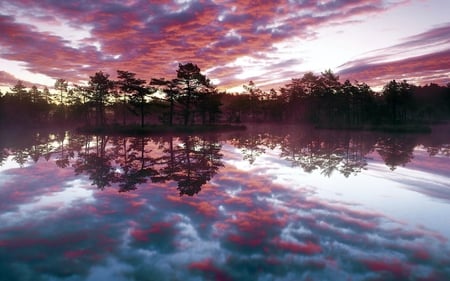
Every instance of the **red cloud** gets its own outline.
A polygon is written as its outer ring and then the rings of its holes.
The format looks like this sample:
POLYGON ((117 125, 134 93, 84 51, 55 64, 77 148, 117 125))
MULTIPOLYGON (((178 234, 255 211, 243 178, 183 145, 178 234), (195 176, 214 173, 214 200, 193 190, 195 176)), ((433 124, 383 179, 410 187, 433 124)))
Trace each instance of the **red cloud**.
POLYGON ((208 279, 221 281, 232 280, 227 274, 227 273, 222 270, 214 264, 214 263, 211 259, 207 259, 202 261, 196 262, 194 262, 189 265, 189 269, 202 271, 205 275, 209 277, 208 279))
MULTIPOLYGON (((362 263, 370 270, 372 271, 386 273, 398 280, 401 279, 407 279, 410 275, 411 269, 409 265, 405 264, 400 261, 396 260, 387 261, 381 260, 364 260, 362 263)), ((388 278, 386 279, 392 279, 390 278, 386 277, 388 278)))
MULTIPOLYGON (((229 3, 195 2, 177 4, 164 1, 154 1, 150 4, 144 1, 120 4, 107 1, 97 1, 88 3, 52 1, 35 3, 31 5, 25 0, 0 3, 0 10, 12 16, 1 16, 0 27, 6 36, 2 36, 0 42, 5 49, 1 54, 2 58, 24 62, 29 71, 45 74, 56 79, 63 78, 77 83, 97 71, 102 70, 112 74, 118 69, 125 69, 136 73, 144 79, 152 77, 174 77, 177 62, 193 61, 203 69, 216 68, 215 77, 224 82, 222 86, 234 86, 230 78, 238 74, 232 68, 222 71, 221 68, 239 57, 247 55, 252 56, 271 50, 272 44, 294 36, 305 38, 311 36, 313 30, 321 25, 345 21, 359 15, 379 12, 391 7, 380 0, 335 1, 328 4, 321 4, 315 1, 302 2, 242 1, 229 3), (83 27, 90 30, 90 37, 78 42, 79 47, 73 47, 68 40, 61 37, 38 31, 31 25, 18 23, 14 16, 19 9, 23 18, 28 18, 31 23, 66 24, 74 28, 83 27), (101 45, 99 50, 94 46, 97 42, 101 45)), ((284 70, 280 67, 273 66, 274 74, 284 70)), ((235 86, 240 85, 242 81, 236 81, 235 86)))
POLYGON ((279 248, 283 250, 301 254, 308 255, 313 255, 322 252, 322 247, 319 245, 309 241, 304 244, 297 243, 293 242, 284 241, 279 239, 275 239, 274 244, 279 248))
POLYGON ((217 216, 217 207, 213 204, 209 202, 203 201, 197 202, 189 201, 191 202, 187 202, 187 204, 192 206, 196 208, 197 212, 201 213, 204 216, 209 217, 213 217, 217 216))
POLYGON ((0 85, 7 85, 12 86, 10 85, 15 85, 19 79, 18 79, 12 75, 4 71, 0 71, 0 85))
POLYGON ((135 229, 131 231, 131 236, 137 241, 142 242, 146 242, 150 241, 151 237, 158 235, 164 235, 173 234, 175 231, 172 223, 168 222, 157 222, 147 229, 135 229))

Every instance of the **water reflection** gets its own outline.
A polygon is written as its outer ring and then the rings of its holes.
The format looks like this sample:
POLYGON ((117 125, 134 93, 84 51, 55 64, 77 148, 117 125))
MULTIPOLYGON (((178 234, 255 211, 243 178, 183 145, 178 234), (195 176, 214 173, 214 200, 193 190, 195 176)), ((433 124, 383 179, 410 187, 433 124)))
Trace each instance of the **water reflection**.
POLYGON ((229 143, 240 150, 245 160, 252 164, 268 150, 278 149, 280 159, 287 161, 293 167, 298 167, 308 173, 319 171, 324 176, 330 177, 335 173, 340 173, 346 177, 357 174, 367 168, 368 159, 376 152, 390 169, 394 170, 399 166, 404 166, 412 160, 415 148, 420 145, 424 146, 429 156, 450 156, 450 146, 445 138, 438 140, 430 136, 385 134, 333 131, 321 131, 308 128, 270 133, 264 132, 264 127, 248 132, 238 132, 234 134, 173 137, 169 136, 157 137, 145 137, 89 136, 63 132, 43 134, 38 132, 22 138, 20 143, 5 141, 1 143, 0 166, 9 158, 20 166, 24 166, 29 162, 48 161, 53 156, 58 167, 63 168, 72 167, 76 175, 87 174, 93 185, 101 189, 112 186, 117 186, 120 192, 135 190, 137 186, 148 182, 163 183, 173 181, 177 182, 179 194, 191 196, 198 193, 203 185, 210 181, 223 165, 221 150, 223 143, 229 143))
POLYGON ((247 132, 229 133, 222 135, 143 137, 83 136, 64 132, 33 135, 31 139, 2 143, 2 155, 0 223, 0 280, 308 280, 447 280, 450 275, 449 239, 450 231, 445 223, 450 204, 393 187, 399 184, 391 183, 405 171, 401 166, 427 165, 431 157, 443 161, 441 179, 435 174, 422 172, 434 180, 448 183, 448 160, 445 139, 416 135, 402 136, 363 133, 296 130, 265 132, 256 128, 247 132), (384 186, 371 189, 352 181, 362 179, 378 160, 386 161, 387 170, 393 177, 378 173, 390 193, 381 197, 389 206, 398 207, 407 204, 405 209, 386 212, 374 205, 367 206, 363 200, 353 201, 339 195, 331 200, 319 194, 322 182, 313 176, 319 173, 321 180, 340 184, 339 178, 367 195, 371 201, 377 201, 376 192, 384 186), (289 173, 288 182, 274 176, 289 173), (436 222, 442 228, 430 228, 427 222, 436 222), (410 221, 401 214, 406 210, 413 217, 410 221), (306 171, 296 175, 293 171, 306 171), (410 157, 411 145, 414 149, 410 157))
POLYGON ((262 127, 249 134, 242 134, 229 140, 231 144, 242 150, 244 160, 248 160, 251 164, 268 149, 280 148, 280 158, 289 161, 293 167, 299 167, 304 171, 310 173, 318 170, 322 175, 330 177, 336 171, 346 176, 355 175, 366 168, 368 159, 375 150, 384 162, 391 170, 395 170, 397 166, 404 166, 412 160, 414 149, 420 145, 425 146, 431 157, 440 155, 449 156, 449 136, 443 138, 439 135, 414 135, 388 134, 365 132, 334 131, 316 130, 312 128, 304 128, 300 130, 290 130, 286 132, 278 132, 278 134, 260 133, 266 129, 262 127))
POLYGON ((125 138, 121 137, 95 136, 76 136, 71 138, 66 145, 60 145, 56 153, 56 164, 62 168, 72 165, 76 175, 86 174, 95 186, 102 190, 113 185, 117 185, 120 192, 135 190, 137 185, 144 184, 149 180, 156 182, 176 181, 180 195, 187 195, 191 196, 199 192, 202 186, 213 177, 222 165, 220 152, 221 146, 217 140, 211 137, 202 138, 198 137, 186 136, 179 138, 168 137, 156 139, 142 136, 125 138))

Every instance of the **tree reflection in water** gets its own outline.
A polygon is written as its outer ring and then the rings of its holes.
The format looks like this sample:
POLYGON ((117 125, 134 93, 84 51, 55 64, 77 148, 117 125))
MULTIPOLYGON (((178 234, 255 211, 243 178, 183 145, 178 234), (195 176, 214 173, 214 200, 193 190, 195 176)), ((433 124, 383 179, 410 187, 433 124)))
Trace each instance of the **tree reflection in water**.
POLYGON ((366 154, 373 152, 376 141, 371 134, 363 133, 357 133, 351 134, 347 132, 332 131, 334 132, 305 130, 283 135, 259 134, 255 134, 249 137, 234 138, 231 143, 242 150, 244 160, 248 160, 250 164, 254 163, 257 157, 264 153, 267 148, 273 149, 278 146, 280 149, 280 158, 286 160, 291 163, 292 167, 299 167, 304 171, 310 173, 318 169, 323 176, 331 176, 335 170, 348 177, 352 174, 358 174, 367 164, 366 154))
POLYGON ((220 154, 221 144, 215 139, 207 139, 199 137, 186 136, 179 139, 176 146, 172 138, 165 142, 167 146, 163 148, 164 154, 156 159, 157 163, 162 166, 158 173, 151 178, 155 182, 165 182, 169 180, 173 180, 177 182, 180 196, 185 194, 191 196, 198 193, 203 185, 207 183, 217 172, 219 168, 223 166, 222 161, 222 154, 220 154))
POLYGON ((170 137, 158 139, 144 137, 114 138, 110 139, 104 136, 96 136, 86 144, 84 149, 79 152, 77 159, 73 165, 77 174, 86 173, 94 184, 100 189, 117 184, 120 192, 135 190, 139 184, 145 184, 149 179, 153 182, 177 181, 180 195, 187 195, 191 196, 199 192, 202 186, 214 176, 219 168, 223 165, 221 161, 222 155, 220 154, 221 146, 217 140, 195 137, 174 138, 170 137))
POLYGON ((378 140, 376 145, 376 149, 378 153, 382 158, 387 166, 392 170, 395 170, 397 166, 403 166, 411 161, 413 157, 414 148, 415 148, 417 144, 414 138, 410 136, 405 137, 395 136, 390 136, 378 140))
POLYGON ((89 179, 92 180, 92 184, 97 186, 99 189, 103 189, 108 186, 114 181, 115 175, 113 168, 112 169, 113 154, 107 153, 106 149, 106 145, 108 141, 108 137, 104 136, 95 136, 92 144, 86 141, 84 150, 79 151, 78 156, 73 166, 77 175, 84 174, 89 175, 89 179), (95 147, 91 150, 91 146, 95 147))
POLYGON ((165 183, 176 182, 180 196, 197 194, 205 184, 213 178, 223 165, 221 151, 224 141, 241 150, 243 159, 252 164, 269 150, 279 151, 279 157, 306 172, 318 171, 329 178, 335 171, 345 176, 356 175, 367 168, 368 159, 375 151, 392 171, 399 165, 405 166, 413 157, 414 149, 419 145, 423 146, 430 156, 442 155, 449 157, 450 149, 447 137, 428 135, 406 135, 378 134, 371 132, 330 131, 309 129, 276 132, 253 131, 230 133, 226 135, 183 136, 179 137, 165 136, 157 137, 139 136, 131 137, 78 135, 66 132, 50 133, 30 133, 18 143, 13 137, 3 139, 0 143, 0 165, 4 164, 8 158, 23 167, 29 161, 35 162, 53 159, 59 168, 73 168, 76 175, 86 174, 91 182, 100 189, 116 186, 120 192, 132 191, 149 181, 156 183, 165 183))

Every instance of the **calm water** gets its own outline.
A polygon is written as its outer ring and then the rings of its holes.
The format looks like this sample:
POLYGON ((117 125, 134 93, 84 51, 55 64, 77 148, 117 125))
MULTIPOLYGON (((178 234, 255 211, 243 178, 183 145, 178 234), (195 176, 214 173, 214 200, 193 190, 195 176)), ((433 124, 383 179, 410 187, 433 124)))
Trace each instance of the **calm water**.
POLYGON ((394 135, 375 133, 318 131, 296 127, 252 126, 246 131, 197 136, 131 137, 84 136, 70 132, 22 133, 13 135, 3 132, 0 141, 0 280, 316 280, 450 280, 450 129, 444 126, 436 128, 432 135, 394 135))

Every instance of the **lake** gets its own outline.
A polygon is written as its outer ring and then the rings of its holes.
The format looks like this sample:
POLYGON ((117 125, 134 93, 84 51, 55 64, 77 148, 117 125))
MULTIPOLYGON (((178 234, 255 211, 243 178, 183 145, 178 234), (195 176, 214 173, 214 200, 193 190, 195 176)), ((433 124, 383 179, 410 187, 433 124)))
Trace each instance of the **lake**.
POLYGON ((82 135, 66 130, 38 132, 2 132, 0 143, 0 280, 332 280, 450 280, 450 129, 448 125, 435 126, 431 134, 393 134, 370 132, 329 131, 297 126, 249 125, 246 131, 195 135, 126 137, 82 135))

